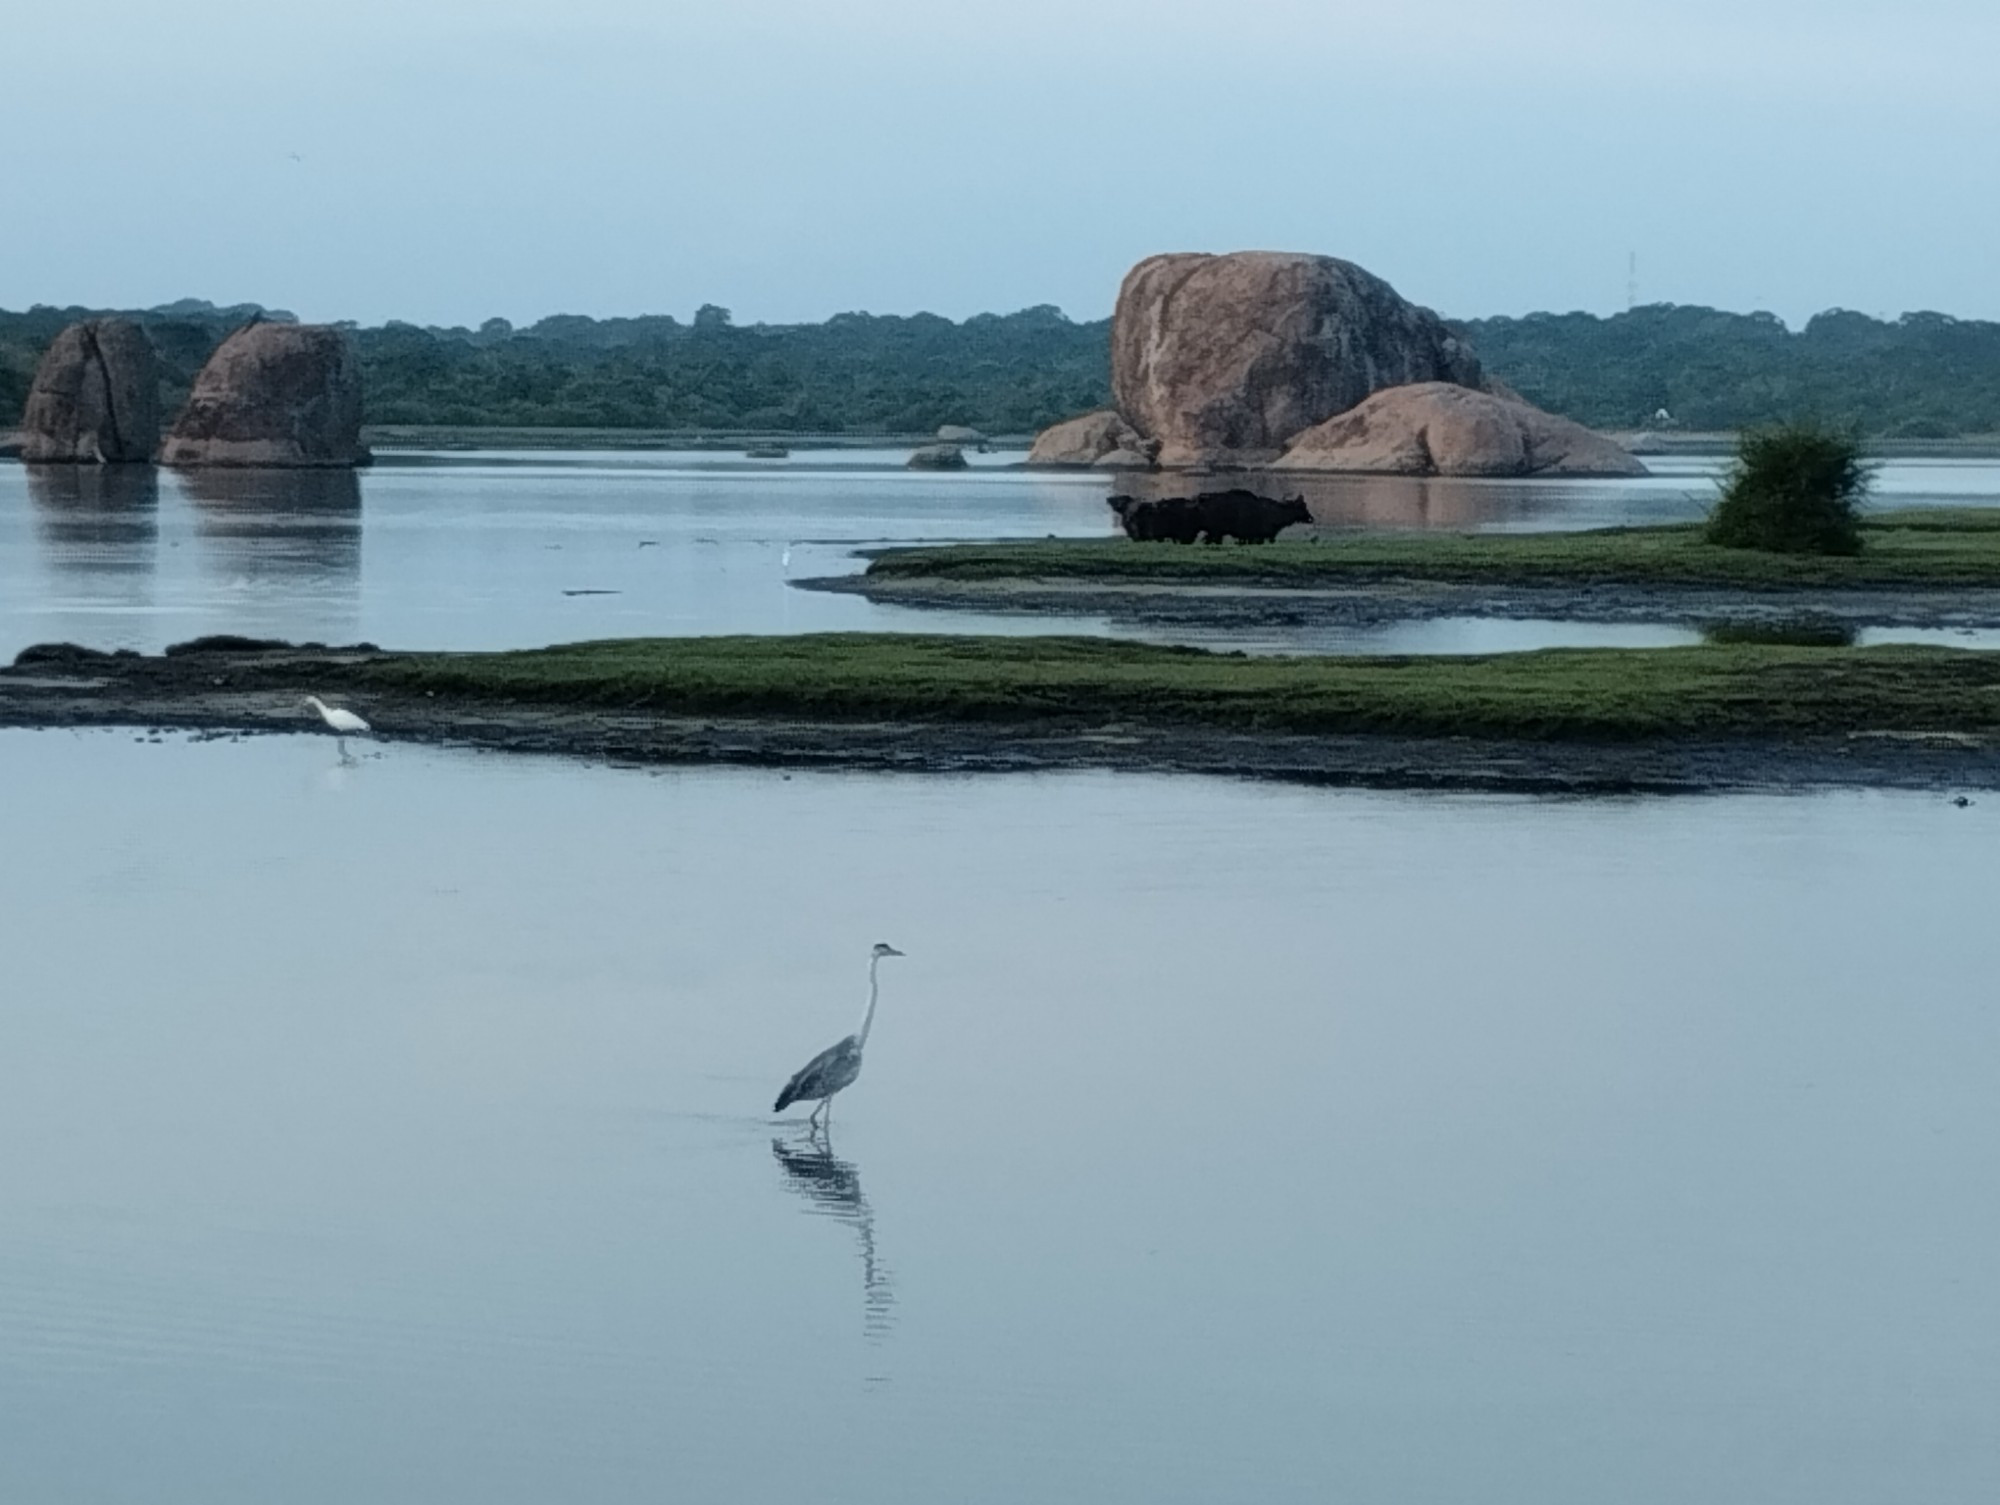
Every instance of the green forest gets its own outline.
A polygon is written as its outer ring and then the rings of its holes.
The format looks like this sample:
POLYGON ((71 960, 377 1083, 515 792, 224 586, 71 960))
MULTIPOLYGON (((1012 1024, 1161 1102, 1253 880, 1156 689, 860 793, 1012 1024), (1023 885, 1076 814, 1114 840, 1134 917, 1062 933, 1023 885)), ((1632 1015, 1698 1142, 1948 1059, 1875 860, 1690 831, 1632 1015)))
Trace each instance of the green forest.
MULTIPOLYGON (((715 433, 924 434, 950 422, 1018 436, 1109 401, 1109 320, 1076 323, 1051 306, 965 319, 849 313, 812 325, 736 325, 727 310, 706 305, 691 319, 553 317, 519 329, 495 318, 475 329, 390 324, 353 330, 364 368, 368 422, 377 425, 639 428, 715 433)), ((1460 322, 1491 373, 1540 406, 1603 429, 1653 427, 1662 409, 1677 429, 1708 432, 1809 416, 1875 437, 1922 439, 2000 433, 2000 324, 1918 312, 1889 322, 1846 311, 1825 312, 1794 332, 1774 316, 1659 304, 1603 318, 1578 312, 1460 322)), ((167 412, 177 405, 206 355, 228 331, 253 316, 290 317, 245 305, 226 309, 191 300, 131 315, 146 325, 167 369, 167 412)), ((16 423, 38 355, 66 323, 98 311, 41 307, 0 315, 0 428, 16 423)))
MULTIPOLYGON (((607 320, 558 315, 519 330, 496 318, 475 329, 423 328, 403 323, 351 330, 362 360, 367 422, 380 425, 641 428, 734 433, 923 434, 947 423, 968 424, 996 434, 1024 434, 1108 401, 1109 321, 1078 325, 1050 306, 954 321, 925 313, 904 317, 845 313, 820 324, 737 326, 724 309, 704 305, 688 323, 664 315, 607 320)), ((167 363, 170 412, 215 343, 258 310, 179 304, 138 314, 167 363)), ((65 324, 89 311, 37 308, 25 314, 0 313, 0 426, 16 421, 38 354, 65 324)))
POLYGON ((1736 314, 1698 307, 1655 304, 1605 318, 1579 313, 1463 321, 1462 326, 1490 372, 1542 407, 1598 428, 1651 427, 1653 414, 1664 408, 1678 428, 1693 431, 1730 430, 1810 417, 1874 437, 1921 439, 2000 433, 2000 323, 1964 320, 1937 313, 1910 313, 1890 322, 1838 309, 1817 315, 1796 333, 1770 313, 1736 314))

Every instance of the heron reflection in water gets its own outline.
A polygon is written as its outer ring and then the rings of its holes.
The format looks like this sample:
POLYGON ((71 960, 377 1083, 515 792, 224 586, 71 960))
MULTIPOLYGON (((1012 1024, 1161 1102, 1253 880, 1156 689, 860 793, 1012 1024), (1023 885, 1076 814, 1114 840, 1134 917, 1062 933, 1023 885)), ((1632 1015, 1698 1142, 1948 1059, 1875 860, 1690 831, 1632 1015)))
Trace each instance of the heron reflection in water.
POLYGON ((894 1299, 892 1276, 877 1254, 873 1211, 862 1189, 855 1164, 835 1156, 824 1132, 809 1132, 805 1137, 789 1142, 779 1137, 772 1140, 772 1151, 786 1177, 787 1188, 807 1200, 809 1214, 833 1218, 855 1230, 862 1265, 864 1335, 875 1339, 886 1335, 891 1325, 894 1299))

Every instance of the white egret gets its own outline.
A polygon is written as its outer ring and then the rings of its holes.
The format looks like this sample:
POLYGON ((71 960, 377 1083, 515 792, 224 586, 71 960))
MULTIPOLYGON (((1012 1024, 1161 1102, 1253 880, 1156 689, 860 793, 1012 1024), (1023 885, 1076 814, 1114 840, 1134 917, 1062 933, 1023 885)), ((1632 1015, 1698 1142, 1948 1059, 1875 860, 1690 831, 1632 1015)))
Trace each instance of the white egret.
POLYGON ((328 706, 317 697, 309 695, 305 697, 305 704, 315 710, 326 725, 336 733, 338 746, 341 756, 346 757, 345 737, 349 735, 372 735, 372 728, 368 722, 354 712, 341 708, 328 706))
POLYGON ((835 1094, 852 1084, 860 1073, 864 1049, 876 1010, 879 992, 878 969, 881 958, 906 955, 887 943, 878 943, 872 948, 869 972, 869 999, 860 1029, 814 1057, 790 1079, 775 1101, 773 1112, 780 1112, 797 1101, 817 1100, 819 1105, 809 1114, 808 1124, 821 1120, 822 1113, 830 1120, 830 1104, 835 1094))

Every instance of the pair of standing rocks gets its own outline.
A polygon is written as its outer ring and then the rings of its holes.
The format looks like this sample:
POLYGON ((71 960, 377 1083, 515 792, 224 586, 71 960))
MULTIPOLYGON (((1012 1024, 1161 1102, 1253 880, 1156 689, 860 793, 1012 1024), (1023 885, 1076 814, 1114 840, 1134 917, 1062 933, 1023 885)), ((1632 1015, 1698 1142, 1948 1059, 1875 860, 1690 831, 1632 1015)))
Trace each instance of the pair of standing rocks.
POLYGON ((161 463, 178 466, 351 467, 369 460, 360 440, 362 388, 358 358, 344 331, 328 326, 258 322, 236 330, 217 347, 196 378, 189 397, 163 441, 161 435, 160 362, 144 330, 130 319, 102 318, 73 323, 60 333, 40 362, 23 415, 20 456, 31 463, 161 463))

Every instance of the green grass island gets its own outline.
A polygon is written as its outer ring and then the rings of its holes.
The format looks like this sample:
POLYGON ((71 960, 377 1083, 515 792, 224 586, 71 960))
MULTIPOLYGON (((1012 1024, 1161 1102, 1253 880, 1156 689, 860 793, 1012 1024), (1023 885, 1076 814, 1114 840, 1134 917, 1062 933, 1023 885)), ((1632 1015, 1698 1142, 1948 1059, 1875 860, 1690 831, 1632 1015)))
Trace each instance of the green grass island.
POLYGON ((1021 581, 1303 588, 1395 578, 1457 584, 1690 586, 1788 591, 1896 586, 2000 588, 2000 509, 1937 508, 1875 513, 1862 522, 1864 548, 1856 555, 1784 554, 1710 544, 1700 523, 1515 534, 1423 533, 1354 533, 1292 539, 1254 548, 1138 543, 1118 537, 894 548, 872 554, 864 579, 871 584, 894 580, 973 582, 1021 581))
POLYGON ((1097 638, 834 633, 813 635, 636 639, 491 653, 408 653, 210 640, 151 656, 105 654, 59 645, 29 650, 0 675, 0 725, 180 727, 209 734, 301 731, 312 724, 301 697, 314 692, 361 710, 386 739, 629 761, 961 772, 1100 768, 1196 772, 1370 785, 1596 791, 1843 785, 2000 788, 2000 654, 1927 647, 1815 648, 1753 643, 1652 650, 1563 649, 1466 657, 1256 657, 1097 638))

